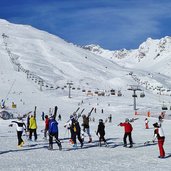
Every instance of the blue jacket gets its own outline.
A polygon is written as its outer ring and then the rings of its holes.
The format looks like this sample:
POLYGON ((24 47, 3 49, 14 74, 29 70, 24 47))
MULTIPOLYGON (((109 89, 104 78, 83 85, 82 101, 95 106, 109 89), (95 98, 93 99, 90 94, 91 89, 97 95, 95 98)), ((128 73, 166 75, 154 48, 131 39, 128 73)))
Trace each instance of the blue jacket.
POLYGON ((58 122, 54 119, 49 119, 49 131, 50 135, 52 133, 57 133, 58 131, 58 122))

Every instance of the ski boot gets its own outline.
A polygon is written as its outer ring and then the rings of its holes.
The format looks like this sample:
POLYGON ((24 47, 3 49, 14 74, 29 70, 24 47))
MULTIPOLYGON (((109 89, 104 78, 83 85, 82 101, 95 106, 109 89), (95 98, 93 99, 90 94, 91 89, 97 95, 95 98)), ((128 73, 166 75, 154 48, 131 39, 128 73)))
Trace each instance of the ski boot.
POLYGON ((73 149, 77 150, 75 149, 77 149, 77 144, 73 144, 73 149))
POLYGON ((53 150, 53 147, 51 143, 48 148, 48 150, 53 150))
POLYGON ((105 147, 108 147, 108 145, 106 141, 105 143, 105 147))
POLYGON ((127 147, 127 144, 124 143, 123 147, 127 147))
POLYGON ((134 147, 133 146, 132 143, 129 147, 130 148, 134 147))
POLYGON ((83 146, 83 141, 81 144, 81 149, 83 146))
POLYGON ((62 149, 62 145, 60 143, 59 148, 60 152, 62 149))
POLYGON ((92 142, 92 138, 90 136, 88 143, 91 143, 92 142))

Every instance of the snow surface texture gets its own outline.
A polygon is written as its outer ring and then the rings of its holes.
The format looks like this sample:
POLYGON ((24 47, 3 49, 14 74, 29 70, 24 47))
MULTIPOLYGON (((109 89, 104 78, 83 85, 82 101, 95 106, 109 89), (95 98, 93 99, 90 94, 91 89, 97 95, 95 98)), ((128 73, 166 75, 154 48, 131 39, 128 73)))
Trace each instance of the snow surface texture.
MULTIPOLYGON (((0 170, 56 170, 79 171, 86 170, 90 171, 103 170, 144 170, 170 170, 171 139, 170 108, 170 55, 170 37, 157 40, 148 39, 147 42, 143 43, 138 50, 125 51, 126 54, 121 59, 108 56, 101 56, 88 51, 47 33, 28 26, 18 25, 12 24, 4 20, 0 20, 0 58, 0 98, 5 99, 8 112, 12 112, 15 116, 22 115, 32 110, 37 106, 38 139, 37 142, 28 142, 26 136, 23 136, 25 143, 23 148, 18 148, 15 127, 9 127, 11 120, 0 120, 0 170), (85 143, 83 149, 73 150, 68 139, 70 135, 64 126, 70 115, 76 110, 79 105, 81 109, 85 108, 84 114, 88 114, 93 106, 98 110, 96 114, 93 110, 91 118, 95 117, 95 122, 90 121, 90 125, 93 142, 88 144, 88 136, 85 137, 85 143), (41 114, 43 110, 47 115, 50 109, 57 105, 58 111, 62 116, 62 121, 59 121, 59 138, 61 139, 63 150, 59 152, 58 147, 55 143, 53 151, 47 150, 48 142, 43 139, 43 134, 41 130, 44 128, 44 121, 41 120, 41 114), (144 142, 153 138, 153 128, 152 124, 158 120, 157 118, 161 112, 163 105, 168 108, 163 125, 166 138, 164 147, 168 158, 164 159, 158 159, 159 152, 157 144, 144 146, 144 142), (123 147, 123 136, 124 132, 122 127, 116 126, 127 118, 132 118, 137 116, 139 119, 132 123, 134 129, 133 134, 134 148, 131 149, 123 147), (97 129, 99 118, 106 120, 112 113, 112 123, 105 123, 106 129, 106 138, 109 145, 108 148, 98 146, 98 138, 95 133, 97 129), (144 91, 137 91, 137 99, 136 97, 138 115, 134 116, 132 91, 127 90, 131 85, 137 85, 144 91), (145 129, 145 118, 149 110, 151 113, 149 120, 150 129, 145 129), (68 82, 72 82, 71 94, 71 98, 68 98, 68 82), (105 92, 105 96, 99 96, 95 95, 94 91, 105 92), (160 50, 159 46, 163 45, 164 49, 161 54, 155 57, 160 50), (139 51, 143 52, 145 55, 137 60, 139 51), (115 95, 110 94, 111 89, 117 90, 115 95), (12 101, 16 104, 17 108, 11 108, 12 101), (140 98, 141 92, 145 92, 145 98, 140 98), (88 90, 94 95, 87 96, 88 90), (118 91, 122 92, 122 96, 118 96, 118 91), (104 113, 100 113, 103 108, 104 113)), ((82 118, 79 118, 80 124, 82 123, 82 118)), ((80 146, 78 141, 78 148, 80 146)))

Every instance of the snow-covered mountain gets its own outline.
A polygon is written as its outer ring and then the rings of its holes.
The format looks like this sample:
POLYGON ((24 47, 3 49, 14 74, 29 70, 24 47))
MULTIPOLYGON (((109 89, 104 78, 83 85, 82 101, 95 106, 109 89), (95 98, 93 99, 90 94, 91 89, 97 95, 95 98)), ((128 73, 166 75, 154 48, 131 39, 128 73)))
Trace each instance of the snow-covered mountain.
POLYGON ((0 20, 0 49, 1 57, 0 55, 1 65, 1 80, 10 76, 11 80, 7 80, 11 83, 6 85, 7 91, 16 78, 18 76, 22 75, 22 77, 26 78, 26 84, 30 83, 37 87, 37 89, 45 90, 49 89, 54 90, 60 90, 60 94, 62 88, 62 92, 68 91, 68 82, 72 82, 72 87, 76 89, 97 90, 109 91, 111 89, 123 90, 127 91, 128 85, 138 85, 145 89, 149 90, 155 94, 161 93, 161 88, 163 94, 170 95, 170 74, 171 70, 170 66, 171 60, 170 56, 171 38, 169 37, 162 38, 161 40, 153 40, 150 38, 145 42, 140 45, 138 49, 130 50, 123 49, 115 51, 111 51, 103 49, 99 46, 95 45, 91 45, 83 47, 76 46, 58 37, 26 25, 12 24, 5 20, 0 20))
POLYGON ((113 60, 119 64, 126 67, 135 68, 149 71, 158 72, 159 72, 167 76, 170 76, 171 70, 170 66, 171 62, 171 37, 167 36, 166 37, 159 39, 153 40, 155 39, 149 38, 144 42, 140 45, 138 49, 130 50, 123 49, 114 51, 107 50, 102 48, 98 45, 89 45, 82 47, 96 54, 107 58, 113 60), (163 65, 160 64, 163 63, 163 65))
MULTIPOLYGON (((170 132, 171 128, 170 119, 170 110, 166 111, 163 127, 165 131, 166 138, 165 147, 167 159, 157 159, 158 151, 156 143, 144 147, 144 142, 153 138, 153 124, 161 112, 163 104, 170 109, 171 84, 169 63, 170 61, 170 38, 168 37, 158 40, 149 39, 140 45, 139 49, 131 50, 120 50, 111 52, 98 47, 95 54, 87 50, 67 42, 58 37, 34 28, 30 26, 13 24, 4 20, 0 20, 0 99, 4 99, 6 103, 7 111, 12 113, 16 116, 25 114, 29 111, 33 111, 36 105, 37 109, 38 140, 34 142, 27 141, 27 136, 23 136, 25 143, 23 147, 18 149, 15 128, 8 127, 12 120, 4 120, 0 119, 0 170, 71 170, 91 170, 95 171, 100 170, 149 170, 153 169, 160 170, 170 170, 170 158, 171 140, 170 132), (93 139, 91 144, 87 143, 88 137, 86 134, 83 149, 73 150, 72 145, 67 142, 71 133, 63 126, 69 117, 78 107, 84 109, 84 114, 88 114, 92 107, 96 107, 97 111, 93 111, 91 115, 95 121, 90 121, 91 134, 93 139), (54 151, 47 151, 48 141, 43 139, 44 121, 42 121, 41 113, 49 114, 49 109, 53 109, 57 105, 58 107, 58 114, 61 113, 62 119, 59 123, 59 137, 62 143, 63 150, 58 152, 58 147, 54 143, 54 151), (133 127, 133 139, 135 144, 133 149, 123 148, 123 130, 117 125, 127 118, 138 117, 139 119, 132 123, 133 127), (108 142, 109 148, 99 147, 96 132, 99 118, 106 122, 105 127, 106 132, 105 136, 108 142), (139 88, 143 91, 136 92, 137 97, 136 99, 138 116, 135 115, 132 93, 134 92, 128 90, 129 87, 135 88, 139 88), (147 116, 147 112, 150 112, 149 123, 150 129, 144 129, 144 120, 147 116), (69 87, 67 83, 72 83, 71 88, 71 98, 68 98, 69 87), (112 115, 112 123, 107 122, 110 114, 112 115), (145 97, 141 98, 141 92, 145 93, 145 97), (110 90, 116 90, 113 95, 110 90)), ((81 116, 78 122, 82 123, 81 116)))
POLYGON ((75 85, 83 87, 87 85, 91 86, 91 85, 95 84, 97 88, 104 88, 108 83, 109 87, 114 86, 113 79, 121 78, 126 75, 128 71, 118 65, 114 61, 110 61, 98 56, 91 53, 85 50, 63 40, 56 36, 50 34, 46 32, 38 30, 29 26, 27 26, 12 24, 4 20, 0 20, 0 32, 1 36, 0 41, 1 47, 0 52, 4 54, 0 58, 5 58, 6 63, 11 61, 15 69, 19 71, 23 71, 27 73, 28 78, 32 78, 37 80, 39 82, 43 82, 43 86, 45 84, 50 87, 57 87, 66 85, 68 81, 72 81, 75 85), (121 76, 118 71, 123 71, 121 76), (100 83, 105 83, 105 85, 100 83))

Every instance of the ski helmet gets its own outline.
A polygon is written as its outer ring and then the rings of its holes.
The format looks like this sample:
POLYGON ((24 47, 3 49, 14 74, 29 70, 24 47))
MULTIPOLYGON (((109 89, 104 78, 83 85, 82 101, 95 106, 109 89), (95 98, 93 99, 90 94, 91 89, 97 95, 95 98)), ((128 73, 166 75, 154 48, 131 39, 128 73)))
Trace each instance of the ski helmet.
POLYGON ((126 117, 125 122, 129 122, 129 119, 127 118, 126 117))
POLYGON ((103 122, 103 119, 99 119, 99 122, 103 122))

